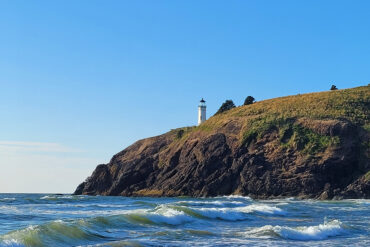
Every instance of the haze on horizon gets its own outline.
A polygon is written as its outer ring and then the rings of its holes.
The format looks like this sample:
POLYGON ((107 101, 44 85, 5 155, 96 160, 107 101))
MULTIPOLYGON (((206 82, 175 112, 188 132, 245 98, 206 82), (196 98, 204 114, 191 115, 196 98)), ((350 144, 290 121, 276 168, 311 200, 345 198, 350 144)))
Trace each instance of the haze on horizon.
POLYGON ((242 104, 246 96, 253 95, 257 101, 281 96, 328 90, 333 83, 340 89, 366 85, 370 82, 370 30, 369 1, 363 1, 193 1, 59 1, 35 1, 16 0, 0 2, 0 123, 0 193, 17 192, 72 193, 78 184, 88 176, 99 163, 107 163, 113 155, 139 139, 160 134, 177 127, 197 125, 197 104, 203 96, 207 102, 207 117, 212 116, 226 99, 231 99, 238 105, 242 104))

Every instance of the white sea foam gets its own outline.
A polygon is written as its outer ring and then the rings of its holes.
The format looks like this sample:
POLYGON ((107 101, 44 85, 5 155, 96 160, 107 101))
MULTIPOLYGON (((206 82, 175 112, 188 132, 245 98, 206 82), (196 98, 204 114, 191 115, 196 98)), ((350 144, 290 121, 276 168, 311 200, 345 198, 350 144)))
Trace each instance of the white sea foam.
POLYGON ((351 201, 357 203, 357 204, 370 205, 370 200, 368 199, 351 199, 353 200, 349 199, 351 200, 343 200, 346 201, 351 201))
POLYGON ((9 247, 7 246, 12 247, 23 247, 24 245, 22 243, 15 239, 6 239, 0 242, 0 247, 2 246, 6 247, 4 246, 9 247))
POLYGON ((40 198, 40 199, 45 200, 49 200, 64 199, 73 199, 73 196, 71 195, 47 195, 40 198))
POLYGON ((0 205, 0 212, 3 213, 22 213, 22 210, 19 209, 15 206, 2 205, 1 207, 0 205))
POLYGON ((245 203, 238 201, 222 201, 218 200, 216 201, 181 201, 177 202, 177 204, 194 205, 194 206, 201 205, 209 205, 218 206, 235 205, 241 205, 245 203))
POLYGON ((214 197, 217 198, 236 199, 252 200, 251 198, 247 196, 235 195, 227 195, 229 196, 224 196, 214 197))
POLYGON ((32 235, 35 230, 38 231, 37 226, 31 225, 26 228, 10 232, 4 235, 0 236, 0 246, 13 246, 15 247, 24 246, 23 239, 26 237, 33 237, 32 235))
POLYGON ((0 201, 5 201, 3 202, 9 201, 13 201, 17 199, 15 198, 0 198, 0 201))
POLYGON ((279 208, 274 206, 271 206, 263 204, 254 204, 243 207, 236 208, 234 208, 242 212, 249 213, 256 212, 261 214, 278 215, 286 215, 286 212, 279 208))
POLYGON ((192 210, 208 218, 229 220, 234 221, 243 220, 248 218, 250 214, 255 212, 263 214, 280 215, 286 215, 285 211, 284 211, 279 208, 262 204, 256 205, 251 205, 243 207, 225 208, 193 208, 195 207, 189 208, 192 210))
POLYGON ((187 215, 183 212, 166 206, 158 206, 154 211, 146 213, 145 216, 152 221, 158 223, 163 223, 173 225, 178 225, 183 223, 190 222, 194 220, 191 216, 187 215))
POLYGON ((279 236, 286 239, 299 240, 305 241, 310 240, 321 240, 340 235, 345 234, 346 230, 343 228, 342 223, 338 220, 332 220, 332 221, 321 224, 314 226, 291 227, 285 226, 275 226, 267 225, 256 229, 250 230, 246 232, 247 236, 265 237, 274 236, 279 236))

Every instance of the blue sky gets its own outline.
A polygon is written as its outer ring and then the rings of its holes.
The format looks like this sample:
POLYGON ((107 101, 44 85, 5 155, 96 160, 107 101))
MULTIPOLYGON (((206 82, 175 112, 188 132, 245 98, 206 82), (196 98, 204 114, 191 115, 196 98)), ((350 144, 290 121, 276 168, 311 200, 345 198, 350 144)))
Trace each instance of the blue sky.
POLYGON ((226 99, 233 100, 239 106, 247 95, 252 95, 258 100, 293 94, 328 90, 333 83, 339 88, 345 88, 366 85, 370 82, 370 30, 369 1, 170 1, 33 1, 0 1, 0 170, 0 192, 70 192, 91 173, 97 164, 108 162, 111 156, 139 139, 163 133, 173 128, 194 125, 197 120, 197 103, 202 96, 207 100, 207 114, 211 116, 226 99))

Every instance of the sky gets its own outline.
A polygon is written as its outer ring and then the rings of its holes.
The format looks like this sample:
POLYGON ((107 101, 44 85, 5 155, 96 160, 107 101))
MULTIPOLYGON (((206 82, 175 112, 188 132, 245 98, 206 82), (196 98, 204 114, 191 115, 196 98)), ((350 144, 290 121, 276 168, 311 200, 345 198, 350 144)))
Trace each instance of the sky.
POLYGON ((366 85, 370 82, 370 1, 287 1, 241 0, 219 1, 215 0, 121 1, 72 0, 58 1, 0 0, 0 193, 72 193, 79 183, 85 180, 99 163, 108 163, 112 156, 139 139, 157 135, 179 127, 196 125, 197 119, 197 105, 202 96, 207 102, 207 116, 213 115, 225 100, 230 99, 240 106, 248 95, 254 96, 257 101, 275 97, 328 90, 333 83, 340 89, 366 85))

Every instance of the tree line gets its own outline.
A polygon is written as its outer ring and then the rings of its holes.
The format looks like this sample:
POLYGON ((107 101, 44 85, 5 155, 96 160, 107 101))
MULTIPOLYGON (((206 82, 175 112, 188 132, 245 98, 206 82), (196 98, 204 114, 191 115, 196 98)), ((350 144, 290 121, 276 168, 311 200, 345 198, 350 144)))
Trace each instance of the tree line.
MULTIPOLYGON (((221 106, 217 112, 215 113, 218 114, 219 114, 229 110, 236 107, 233 101, 231 100, 226 100, 221 106)), ((242 105, 249 105, 254 103, 255 102, 255 98, 252 96, 247 96, 244 101, 244 104, 242 105)))

